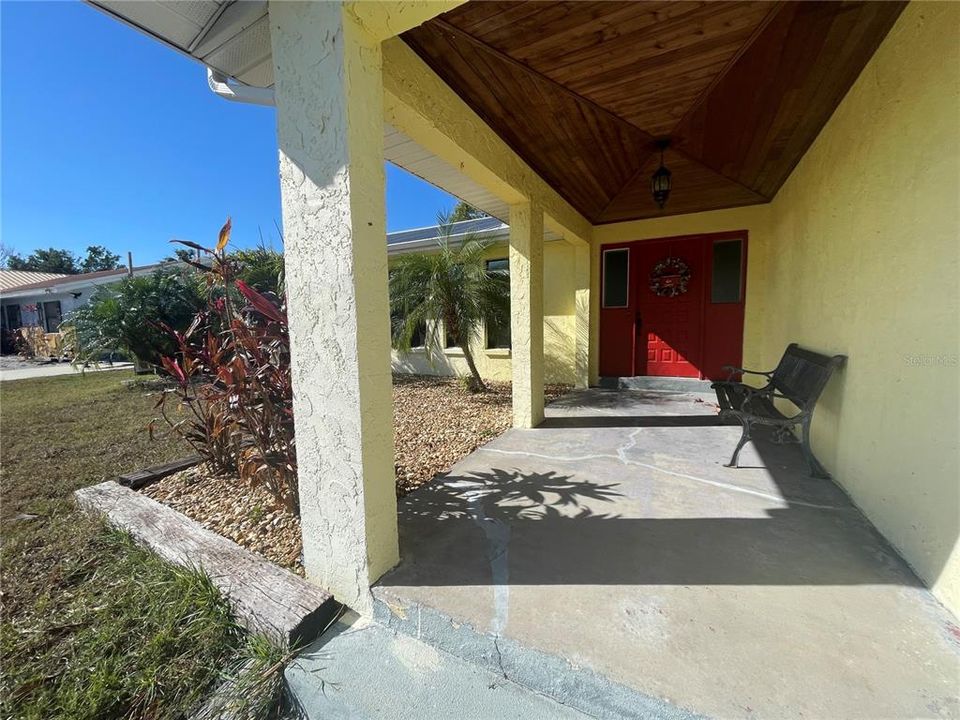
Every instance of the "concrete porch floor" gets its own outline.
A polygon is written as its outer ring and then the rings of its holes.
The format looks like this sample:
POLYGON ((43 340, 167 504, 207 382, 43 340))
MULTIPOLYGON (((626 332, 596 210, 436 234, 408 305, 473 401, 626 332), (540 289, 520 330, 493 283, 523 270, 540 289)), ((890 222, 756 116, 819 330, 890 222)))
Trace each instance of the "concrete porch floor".
POLYGON ((401 564, 374 589, 379 621, 594 716, 663 716, 865 718, 960 716, 960 628, 833 482, 806 478, 798 447, 762 441, 741 453, 741 469, 724 468, 741 430, 718 423, 710 396, 695 393, 592 390, 575 392, 550 406, 540 429, 510 431, 458 463, 446 477, 406 497, 400 504, 401 564))

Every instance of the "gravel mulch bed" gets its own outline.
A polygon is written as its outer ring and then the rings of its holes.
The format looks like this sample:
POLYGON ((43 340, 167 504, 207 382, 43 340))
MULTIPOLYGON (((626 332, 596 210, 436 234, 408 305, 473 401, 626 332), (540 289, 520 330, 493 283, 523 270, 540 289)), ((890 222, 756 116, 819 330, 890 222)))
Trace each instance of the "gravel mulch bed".
MULTIPOLYGON (((402 496, 428 482, 480 446, 501 434, 511 426, 511 383, 488 383, 489 393, 471 393, 459 379, 403 375, 394 377, 393 388, 397 495, 402 496)), ((229 538, 277 564, 302 573, 299 519, 275 505, 270 495, 260 487, 253 487, 236 477, 211 474, 203 465, 170 476, 144 488, 142 492, 198 521, 204 526, 229 538)), ((545 389, 547 403, 569 391, 569 385, 548 385, 545 389)))
MULTIPOLYGON (((511 401, 511 383, 486 382, 490 391, 486 393, 472 393, 457 379, 407 375, 394 377, 393 389, 395 440, 395 462, 398 496, 402 496, 431 480, 437 474, 444 471, 477 448, 508 430, 512 424, 511 401)), ((546 401, 551 402, 570 390, 569 386, 548 384, 545 388, 546 401)))
POLYGON ((298 518, 283 508, 276 506, 272 496, 261 487, 252 486, 235 476, 215 474, 204 464, 176 473, 144 487, 141 492, 197 521, 202 525, 277 564, 302 574, 300 522, 298 518))

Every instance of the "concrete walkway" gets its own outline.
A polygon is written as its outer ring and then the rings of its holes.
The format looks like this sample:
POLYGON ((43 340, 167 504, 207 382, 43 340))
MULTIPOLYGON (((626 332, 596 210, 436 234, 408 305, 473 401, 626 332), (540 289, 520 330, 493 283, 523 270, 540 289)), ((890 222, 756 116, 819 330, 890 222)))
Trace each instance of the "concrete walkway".
POLYGON ((660 717, 665 716, 858 718, 959 717, 960 628, 833 482, 806 478, 798 447, 761 442, 741 454, 742 470, 724 468, 740 429, 719 424, 708 395, 592 390, 574 393, 550 407, 542 428, 510 431, 458 463, 446 477, 404 498, 400 510, 402 564, 375 587, 380 623, 595 717, 660 717))
POLYGON ((380 718, 395 720, 455 719, 460 720, 534 720, 538 719, 587 720, 589 716, 491 671, 404 634, 395 632, 376 624, 360 627, 341 622, 289 666, 285 673, 290 688, 310 720, 350 720, 380 718))
POLYGON ((17 365, 0 367, 0 382, 27 379, 50 377, 65 375, 79 375, 85 372, 97 372, 115 370, 128 370, 134 367, 132 363, 115 363, 111 365, 105 364, 98 366, 91 366, 85 369, 75 367, 68 362, 62 362, 45 364, 21 363, 17 365))

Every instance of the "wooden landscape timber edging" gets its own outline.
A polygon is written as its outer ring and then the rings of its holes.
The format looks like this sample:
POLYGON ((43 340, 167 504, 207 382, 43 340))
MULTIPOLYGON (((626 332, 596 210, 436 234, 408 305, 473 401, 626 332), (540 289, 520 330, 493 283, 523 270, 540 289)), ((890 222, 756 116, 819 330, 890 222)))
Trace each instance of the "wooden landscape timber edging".
POLYGON ((198 455, 193 455, 182 459, 121 475, 117 478, 117 482, 134 490, 138 489, 175 473, 194 466, 200 463, 203 459, 198 455))
POLYGON ((334 618, 342 606, 321 588, 241 547, 232 541, 207 529, 173 509, 113 481, 105 482, 77 490, 74 494, 77 504, 86 511, 104 516, 110 524, 127 532, 166 560, 182 566, 201 568, 222 593, 229 598, 238 621, 247 628, 293 646, 306 644, 318 636, 334 618))

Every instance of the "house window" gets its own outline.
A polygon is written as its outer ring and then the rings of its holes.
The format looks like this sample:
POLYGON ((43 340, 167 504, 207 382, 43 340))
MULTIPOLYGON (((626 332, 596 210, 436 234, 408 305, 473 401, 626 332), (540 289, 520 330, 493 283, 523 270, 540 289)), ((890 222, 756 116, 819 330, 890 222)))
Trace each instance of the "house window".
POLYGON ((448 332, 446 328, 446 324, 444 324, 444 347, 447 349, 457 348, 458 345, 454 337, 448 332))
MULTIPOLYGON (((508 302, 499 312, 487 318, 486 323, 486 349, 509 349, 511 345, 511 321, 508 302)), ((504 258, 488 260, 485 264, 488 274, 498 273, 509 280, 509 259, 504 258)))
MULTIPOLYGON (((414 329, 410 342, 410 348, 421 348, 425 346, 426 331, 426 327, 424 323, 419 323, 414 329)), ((391 312, 391 321, 392 331, 395 335, 399 332, 403 322, 403 316, 397 312, 391 312)))
POLYGON ((414 330, 411 339, 411 348, 421 348, 425 346, 426 336, 426 328, 425 323, 418 323, 414 330))
POLYGON ((22 326, 22 320, 20 306, 19 304, 12 304, 4 307, 4 311, 5 327, 9 330, 16 330, 22 326))
POLYGON ((739 303, 741 299, 742 277, 742 239, 715 241, 712 248, 712 269, 711 302, 715 304, 724 303, 739 303))
POLYGON ((43 325, 47 333, 56 333, 62 321, 61 306, 60 301, 42 302, 42 307, 43 325))
POLYGON ((623 308, 629 306, 629 248, 607 250, 603 251, 603 284, 602 295, 604 308, 623 308))

